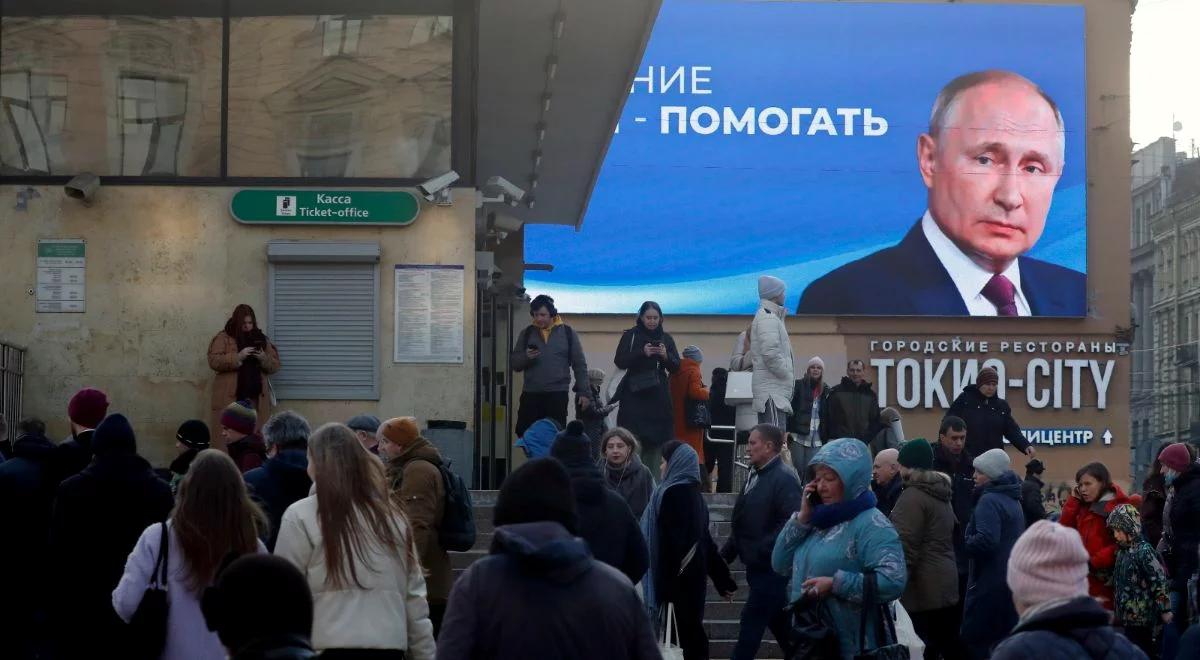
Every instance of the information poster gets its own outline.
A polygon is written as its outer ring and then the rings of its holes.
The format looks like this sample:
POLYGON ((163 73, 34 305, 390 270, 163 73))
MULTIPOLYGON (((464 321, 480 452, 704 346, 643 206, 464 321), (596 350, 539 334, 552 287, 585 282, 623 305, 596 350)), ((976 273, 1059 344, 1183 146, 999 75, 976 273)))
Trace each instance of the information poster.
POLYGON ((86 311, 85 296, 85 241, 81 239, 43 239, 38 241, 36 297, 36 311, 40 313, 81 313, 86 311))
POLYGON ((395 324, 394 363, 436 363, 459 364, 464 363, 465 271, 464 266, 412 265, 395 265, 395 324))

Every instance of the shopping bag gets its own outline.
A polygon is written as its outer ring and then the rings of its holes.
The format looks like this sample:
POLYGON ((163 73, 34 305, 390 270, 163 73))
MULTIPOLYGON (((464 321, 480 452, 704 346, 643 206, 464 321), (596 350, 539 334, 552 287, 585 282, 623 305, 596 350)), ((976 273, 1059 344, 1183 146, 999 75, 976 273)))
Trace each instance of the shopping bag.
POLYGON ((659 643, 659 649, 662 660, 684 660, 684 655, 682 649, 679 645, 679 640, 677 624, 675 618, 673 603, 668 603, 666 610, 665 620, 663 628, 663 633, 659 643))
POLYGON ((895 629, 898 643, 908 647, 910 660, 924 660, 925 644, 917 634, 910 616, 899 601, 895 601, 895 629))

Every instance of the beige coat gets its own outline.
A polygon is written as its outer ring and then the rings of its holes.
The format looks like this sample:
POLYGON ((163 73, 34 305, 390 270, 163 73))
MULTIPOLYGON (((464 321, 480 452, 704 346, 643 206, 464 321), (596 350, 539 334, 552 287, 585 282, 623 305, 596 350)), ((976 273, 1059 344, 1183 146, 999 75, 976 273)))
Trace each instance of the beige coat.
MULTIPOLYGON (((237 372, 239 365, 237 344, 234 338, 222 331, 211 340, 208 352, 208 361, 210 368, 216 372, 213 382, 210 410, 210 430, 212 446, 216 448, 223 448, 224 444, 220 436, 220 419, 222 411, 235 400, 237 384, 237 372)), ((261 363, 263 374, 263 382, 262 391, 256 404, 257 420, 256 430, 261 428, 271 413, 271 395, 268 375, 278 372, 281 365, 278 352, 274 344, 268 342, 267 349, 261 363)))
MULTIPOLYGON (((312 644, 317 651, 334 648, 359 648, 405 650, 407 659, 416 660, 432 660, 435 656, 435 645, 426 597, 426 583, 419 566, 407 566, 407 553, 400 560, 391 552, 385 553, 378 543, 368 544, 368 557, 355 557, 355 569, 362 588, 352 585, 338 589, 327 583, 323 540, 317 514, 318 496, 313 495, 295 503, 284 513, 274 554, 293 562, 305 575, 314 598, 312 644)), ((394 523, 406 536, 412 532, 398 515, 394 523)))

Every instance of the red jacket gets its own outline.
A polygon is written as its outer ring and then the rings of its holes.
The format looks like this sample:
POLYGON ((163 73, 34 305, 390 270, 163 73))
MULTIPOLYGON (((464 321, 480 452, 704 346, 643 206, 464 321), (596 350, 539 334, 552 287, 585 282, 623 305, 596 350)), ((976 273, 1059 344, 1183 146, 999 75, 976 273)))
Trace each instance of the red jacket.
POLYGON ((1079 532, 1089 556, 1089 594, 1100 599, 1107 609, 1113 610, 1113 589, 1108 584, 1115 565, 1118 546, 1107 526, 1107 516, 1118 505, 1129 503, 1129 499, 1119 486, 1113 484, 1113 498, 1090 505, 1086 505, 1076 497, 1069 497, 1062 510, 1060 523, 1079 532))
POLYGON ((687 427, 685 418, 686 400, 691 399, 707 401, 709 397, 709 391, 703 384, 700 364, 689 358, 682 358, 679 370, 670 376, 670 391, 672 400, 674 437, 686 443, 696 450, 702 465, 705 459, 703 444, 705 429, 687 427))

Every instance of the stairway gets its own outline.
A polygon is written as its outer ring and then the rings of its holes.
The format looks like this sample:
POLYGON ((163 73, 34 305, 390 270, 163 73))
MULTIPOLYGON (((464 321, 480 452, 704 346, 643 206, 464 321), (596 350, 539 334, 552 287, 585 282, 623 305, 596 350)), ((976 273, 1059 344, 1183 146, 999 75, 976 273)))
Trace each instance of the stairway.
MULTIPOLYGON (((730 567, 739 588, 732 604, 723 601, 710 583, 708 586, 705 625, 710 641, 710 657, 716 660, 730 657, 737 638, 740 615, 747 593, 744 567, 739 560, 730 567)), ((470 551, 450 554, 455 577, 481 557, 486 555, 491 543, 494 529, 492 524, 493 512, 497 491, 472 491, 477 529, 476 545, 470 551)), ((714 494, 705 496, 710 512, 710 518, 714 540, 719 548, 730 533, 730 522, 735 496, 731 494, 714 494)), ((772 659, 783 657, 769 630, 760 648, 758 658, 772 659)))

